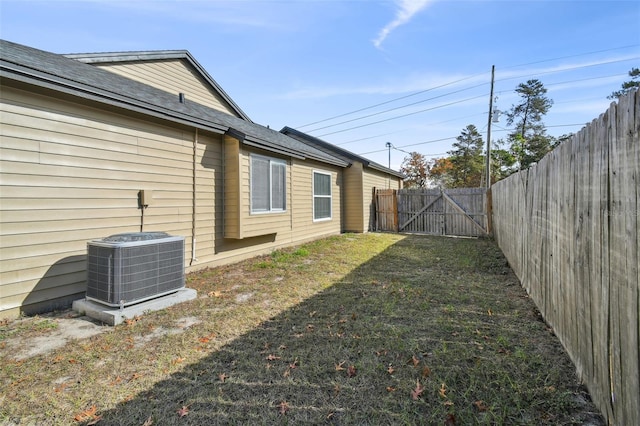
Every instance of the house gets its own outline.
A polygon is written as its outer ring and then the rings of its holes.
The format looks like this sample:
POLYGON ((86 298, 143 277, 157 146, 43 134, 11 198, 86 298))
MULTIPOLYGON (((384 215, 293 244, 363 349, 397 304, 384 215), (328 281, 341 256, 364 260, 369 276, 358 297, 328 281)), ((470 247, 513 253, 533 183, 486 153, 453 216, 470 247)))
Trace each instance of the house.
POLYGON ((375 207, 373 202, 375 189, 401 189, 404 175, 358 155, 325 141, 289 127, 284 127, 281 132, 301 142, 334 156, 348 163, 349 167, 345 168, 343 172, 342 198, 343 202, 343 232, 360 232, 374 231, 375 223, 375 207))
MULTIPOLYGON (((350 230, 365 231, 365 227, 348 225, 344 218, 351 217, 352 191, 346 191, 352 172, 366 163, 252 122, 187 51, 109 53, 64 56, 0 40, 0 317, 12 317, 70 306, 72 301, 83 297, 86 287, 86 249, 89 241, 124 232, 161 231, 185 237, 185 267, 187 272, 234 262, 288 246, 350 230)), ((375 172, 387 177, 393 188, 401 186, 401 175, 385 168, 375 172)), ((361 206, 370 204, 371 195, 362 190, 361 206)))

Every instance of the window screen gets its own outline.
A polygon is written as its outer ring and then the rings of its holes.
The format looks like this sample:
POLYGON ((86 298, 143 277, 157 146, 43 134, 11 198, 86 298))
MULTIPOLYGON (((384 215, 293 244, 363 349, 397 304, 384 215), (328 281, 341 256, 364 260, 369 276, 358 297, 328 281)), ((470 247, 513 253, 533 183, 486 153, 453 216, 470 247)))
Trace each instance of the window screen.
POLYGON ((282 211, 286 210, 286 165, 285 161, 257 155, 251 155, 251 212, 261 212, 282 211))
POLYGON ((331 190, 331 175, 326 173, 317 172, 313 172, 313 184, 314 220, 330 219, 332 217, 331 210, 332 201, 331 190))

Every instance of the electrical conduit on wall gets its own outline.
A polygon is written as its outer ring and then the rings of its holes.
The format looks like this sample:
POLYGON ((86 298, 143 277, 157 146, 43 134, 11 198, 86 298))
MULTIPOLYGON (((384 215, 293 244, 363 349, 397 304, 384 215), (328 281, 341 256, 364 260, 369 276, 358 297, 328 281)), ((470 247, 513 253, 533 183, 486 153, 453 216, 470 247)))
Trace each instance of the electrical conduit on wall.
POLYGON ((197 161, 197 157, 198 131, 197 127, 195 130, 193 144, 193 151, 192 174, 193 179, 192 184, 192 245, 190 265, 192 265, 197 261, 196 254, 196 203, 197 201, 196 197, 197 189, 196 187, 197 183, 196 179, 197 161))

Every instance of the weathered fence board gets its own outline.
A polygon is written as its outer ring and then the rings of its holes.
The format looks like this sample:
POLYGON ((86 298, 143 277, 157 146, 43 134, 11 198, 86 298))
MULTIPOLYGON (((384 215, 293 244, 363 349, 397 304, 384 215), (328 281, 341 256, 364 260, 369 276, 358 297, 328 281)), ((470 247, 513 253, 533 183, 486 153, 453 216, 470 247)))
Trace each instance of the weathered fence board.
POLYGON ((570 140, 562 144, 537 164, 492 186, 492 220, 494 236, 522 283, 571 356, 595 403, 610 423, 619 425, 640 424, 640 354, 639 343, 640 317, 639 312, 640 274, 639 270, 640 128, 640 95, 637 91, 622 98, 605 113, 584 128, 570 140))
POLYGON ((375 229, 378 231, 388 231, 397 232, 398 226, 397 205, 396 190, 390 189, 380 189, 375 191, 376 221, 376 225, 375 229))
MULTIPOLYGON (((403 189, 395 191, 396 196, 397 220, 394 227, 390 227, 388 219, 382 219, 376 229, 380 230, 441 235, 472 236, 486 235, 487 224, 486 201, 486 189, 478 188, 446 189, 448 190, 418 188, 420 189, 403 189)), ((387 203, 386 198, 389 197, 388 190, 377 190, 378 207, 381 218, 389 214, 385 211, 387 203)))

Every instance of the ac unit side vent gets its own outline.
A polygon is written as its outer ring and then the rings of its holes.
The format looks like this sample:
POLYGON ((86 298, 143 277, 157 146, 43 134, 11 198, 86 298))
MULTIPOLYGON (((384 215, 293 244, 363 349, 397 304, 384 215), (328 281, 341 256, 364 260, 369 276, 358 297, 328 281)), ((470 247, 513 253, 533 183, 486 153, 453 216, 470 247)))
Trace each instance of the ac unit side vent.
POLYGON ((144 233, 134 233, 130 234, 122 234, 87 243, 87 298, 110 306, 126 306, 178 291, 185 286, 184 265, 184 237, 176 237, 161 233, 153 233, 153 236, 139 235, 144 233))

